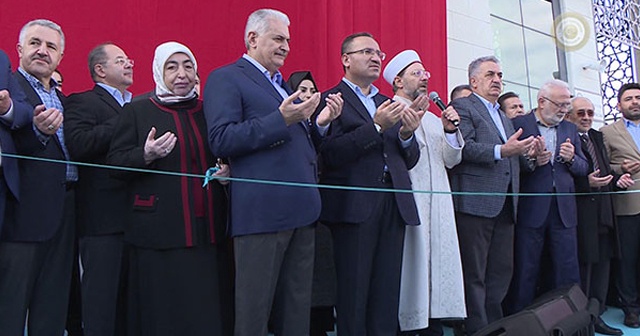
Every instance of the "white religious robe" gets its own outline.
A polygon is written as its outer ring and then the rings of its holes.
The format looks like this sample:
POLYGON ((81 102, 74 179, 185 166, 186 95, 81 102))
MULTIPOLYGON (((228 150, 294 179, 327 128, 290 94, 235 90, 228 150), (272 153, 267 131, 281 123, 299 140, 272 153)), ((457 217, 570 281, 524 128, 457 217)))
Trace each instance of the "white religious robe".
MULTIPOLYGON (((400 292, 399 315, 400 328, 404 331, 428 328, 429 318, 465 318, 466 313, 462 267, 451 194, 438 194, 437 192, 451 192, 446 168, 451 168, 461 162, 464 141, 459 131, 454 135, 458 143, 453 146, 446 139, 441 119, 427 111, 422 119, 421 124, 414 134, 420 150, 420 160, 409 172, 413 190, 420 191, 433 191, 437 193, 414 193, 421 225, 406 227, 404 245, 400 292)), ((410 105, 411 101, 395 95, 394 100, 410 105)))

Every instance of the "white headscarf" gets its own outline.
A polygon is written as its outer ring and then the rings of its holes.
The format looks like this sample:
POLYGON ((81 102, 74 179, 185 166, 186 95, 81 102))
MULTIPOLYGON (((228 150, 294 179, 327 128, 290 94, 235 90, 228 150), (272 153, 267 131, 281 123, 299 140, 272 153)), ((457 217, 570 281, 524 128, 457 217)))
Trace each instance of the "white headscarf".
POLYGON ((177 42, 167 42, 160 45, 156 48, 152 67, 154 80, 156 84, 155 93, 159 100, 166 103, 171 103, 184 101, 192 99, 197 96, 195 87, 185 96, 180 96, 176 95, 168 89, 164 81, 164 66, 167 60, 175 53, 183 53, 187 55, 193 63, 194 70, 197 74, 197 63, 195 57, 188 47, 177 42))

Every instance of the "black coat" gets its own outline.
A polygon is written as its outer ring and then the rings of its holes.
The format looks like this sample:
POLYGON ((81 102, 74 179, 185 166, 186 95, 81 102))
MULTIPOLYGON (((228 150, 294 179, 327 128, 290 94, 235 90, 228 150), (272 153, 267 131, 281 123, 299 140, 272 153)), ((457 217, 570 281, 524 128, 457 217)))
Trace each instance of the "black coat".
MULTIPOLYGON (((594 263, 598 262, 601 254, 617 255, 619 250, 616 221, 613 209, 613 200, 611 194, 592 194, 588 195, 576 196, 578 220, 577 234, 579 259, 581 263, 594 263), (603 234, 609 235, 613 246, 613 250, 602 251, 598 236, 603 234)), ((613 179, 609 185, 599 188, 590 188, 587 176, 575 177, 576 193, 598 192, 596 191, 608 192, 613 191, 620 176, 611 170, 609 159, 605 149, 602 133, 591 128, 588 133, 590 139, 594 146, 600 170, 600 176, 613 175, 613 179)), ((582 146, 583 153, 589 164, 589 171, 593 171, 593 159, 588 151, 587 146, 583 141, 582 146)))
MULTIPOLYGON (((78 162, 105 165, 111 139, 113 135, 118 118, 123 109, 111 94, 97 84, 92 90, 69 96, 66 102, 64 117, 65 142, 72 160, 78 162)), ((127 207, 126 182, 109 176, 111 170, 78 165, 79 178, 76 191, 76 209, 77 223, 81 235, 95 235, 119 233, 123 231, 124 214, 127 207)))
MULTIPOLYGON (((323 140, 320 151, 322 160, 322 173, 320 179, 321 184, 354 186, 359 187, 378 187, 386 164, 394 189, 412 190, 408 172, 417 163, 420 154, 414 137, 408 148, 402 148, 398 135, 400 122, 387 130, 381 135, 376 131, 371 116, 355 93, 343 80, 337 86, 323 93, 320 105, 316 111, 317 115, 325 106, 324 98, 333 93, 341 92, 344 103, 341 115, 331 123, 329 132, 323 140)), ((369 218, 382 193, 362 191, 349 191, 333 189, 321 189, 322 203, 322 211, 320 220, 324 223, 362 223, 369 218)), ((419 220, 414 199, 412 193, 394 193, 400 215, 407 225, 419 225, 419 220)), ((377 107, 389 98, 378 93, 374 98, 377 107)))
POLYGON ((151 98, 126 105, 116 127, 117 131, 113 137, 108 156, 108 163, 113 165, 152 170, 159 173, 117 172, 118 177, 127 179, 128 201, 125 223, 125 240, 135 246, 160 249, 187 247, 223 239, 224 229, 226 225, 226 198, 222 186, 216 181, 211 182, 206 190, 202 188, 202 179, 198 177, 189 177, 184 174, 204 175, 205 171, 216 164, 216 160, 211 153, 207 144, 207 130, 201 102, 195 99, 186 102, 165 106, 151 98), (151 127, 157 128, 156 138, 169 131, 174 133, 178 139, 175 147, 167 157, 155 160, 146 166, 143 156, 143 148, 151 127), (202 200, 204 214, 202 221, 197 220, 198 200, 202 200), (198 226, 204 221, 204 227, 198 226), (178 174, 162 174, 164 172, 178 174))

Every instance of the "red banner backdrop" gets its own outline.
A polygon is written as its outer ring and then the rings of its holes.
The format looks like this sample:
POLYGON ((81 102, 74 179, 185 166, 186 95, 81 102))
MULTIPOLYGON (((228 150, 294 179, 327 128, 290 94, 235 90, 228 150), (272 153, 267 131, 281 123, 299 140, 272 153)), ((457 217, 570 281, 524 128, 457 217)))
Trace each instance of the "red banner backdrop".
MULTIPOLYGON (((135 62, 134 85, 129 89, 136 95, 153 89, 151 64, 155 47, 162 42, 174 40, 190 46, 198 61, 200 74, 205 80, 210 70, 235 61, 245 50, 243 38, 246 19, 251 12, 259 8, 274 8, 287 13, 290 18, 291 52, 282 71, 285 78, 295 70, 311 70, 321 90, 327 89, 339 81, 343 74, 340 59, 340 47, 343 37, 355 32, 368 31, 374 35, 389 59, 403 49, 414 49, 419 52, 427 69, 431 71, 430 89, 438 91, 445 98, 447 90, 446 0, 325 0, 307 1, 273 0, 268 1, 252 0, 203 1, 193 0, 171 1, 145 0, 119 1, 87 1, 69 0, 47 1, 20 1, 2 0, 11 3, 10 10, 6 5, 0 12, 0 47, 10 55, 14 68, 18 65, 16 45, 20 28, 28 21, 38 18, 46 18, 60 24, 66 36, 66 50, 59 69, 63 73, 65 93, 83 91, 93 87, 87 68, 87 55, 94 46, 106 41, 111 41, 123 48, 135 62)), ((381 77, 375 84, 386 94, 391 94, 391 88, 381 77)))

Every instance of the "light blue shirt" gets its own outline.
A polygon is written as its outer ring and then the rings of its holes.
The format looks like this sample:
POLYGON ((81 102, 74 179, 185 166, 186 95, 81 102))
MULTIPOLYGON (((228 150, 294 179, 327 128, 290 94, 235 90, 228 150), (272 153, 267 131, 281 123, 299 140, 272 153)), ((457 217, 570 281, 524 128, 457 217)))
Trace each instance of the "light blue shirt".
MULTIPOLYGON (((373 97, 379 93, 379 89, 372 84, 370 86, 370 91, 368 95, 365 95, 360 88, 360 87, 343 77, 343 81, 356 93, 356 95, 363 104, 370 115, 372 119, 374 118, 377 108, 373 97)), ((401 144, 403 148, 409 148, 413 135, 409 139, 405 140, 401 139, 399 134, 398 134, 401 144)))
POLYGON ((272 77, 268 70, 262 65, 257 61, 247 54, 243 54, 242 57, 248 61, 256 67, 260 72, 264 74, 267 79, 272 85, 284 100, 290 96, 282 86, 283 80, 282 74, 278 70, 272 77))
POLYGON ((131 102, 132 97, 132 93, 128 91, 125 90, 124 95, 116 88, 106 84, 102 83, 95 83, 98 85, 103 88, 118 102, 121 107, 125 105, 127 103, 131 102))
POLYGON ((624 118, 623 119, 627 130, 633 139, 638 149, 640 150, 640 125, 636 125, 636 124, 624 118))
MULTIPOLYGON (((493 104, 479 95, 474 93, 483 103, 487 109, 487 110, 495 125, 499 131, 502 138, 506 143, 507 139, 506 133, 501 118, 500 113, 503 113, 499 109, 500 105, 497 103, 493 104)), ((494 145, 494 160, 502 160, 501 153, 501 149, 502 145, 494 145)))
MULTIPOLYGON (((534 113, 538 129, 542 137, 544 137, 546 150, 547 150, 555 155, 556 148, 557 144, 557 125, 549 126, 544 125, 536 113, 536 109, 530 113, 534 113)), ((552 165, 554 162, 553 157, 550 161, 552 165)))
POLYGON ((356 95, 363 104, 367 110, 373 120, 373 118, 377 109, 373 97, 379 93, 379 89, 372 84, 370 86, 370 91, 368 95, 366 95, 362 92, 361 88, 347 79, 343 77, 343 81, 356 93, 356 95))

